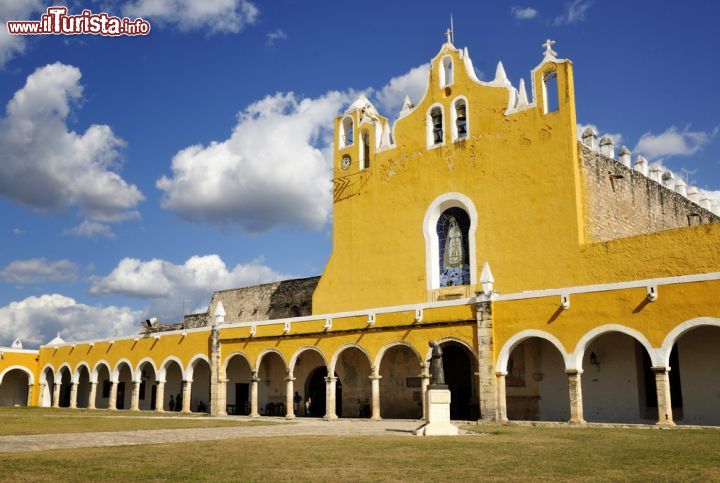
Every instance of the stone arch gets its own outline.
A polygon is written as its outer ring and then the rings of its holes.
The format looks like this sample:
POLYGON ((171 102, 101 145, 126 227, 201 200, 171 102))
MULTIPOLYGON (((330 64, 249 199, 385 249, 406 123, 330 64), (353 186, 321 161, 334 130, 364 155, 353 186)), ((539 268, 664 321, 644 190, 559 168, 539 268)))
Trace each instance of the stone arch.
POLYGON ((469 138, 470 134, 469 100, 463 94, 454 98, 451 104, 451 137, 452 141, 456 141, 469 138), (461 132, 461 127, 464 127, 465 131, 461 132), (463 119, 460 114, 465 114, 463 119))
POLYGON ((668 368, 670 365, 670 356, 673 347, 680 337, 694 328, 706 326, 715 327, 720 327, 720 319, 709 317, 700 317, 691 319, 680 324, 670 331, 665 338, 659 350, 661 365, 668 368))
POLYGON ((423 372, 423 359, 415 348, 405 341, 394 341, 381 348, 376 358, 375 365, 377 372, 381 378, 379 382, 380 408, 380 418, 390 418, 415 419, 422 416, 423 399, 421 379, 423 372), (409 384, 413 380, 418 384, 409 384))
MULTIPOLYGON (((443 344, 452 343, 457 344, 461 346, 474 356, 476 356, 476 353, 471 344, 464 340, 463 339, 451 336, 447 336, 435 340, 436 343, 442 346, 443 344)), ((431 357, 432 352, 432 348, 428 347, 426 354, 425 361, 428 361, 431 357)), ((474 361, 474 365, 477 365, 476 361, 474 361)))
POLYGON ((223 378, 227 378, 227 369, 232 359, 236 357, 242 357, 247 363, 252 370, 252 364, 249 357, 242 351, 235 351, 227 355, 225 359, 221 368, 221 374, 223 378))
POLYGON ((426 110, 426 136, 427 148, 430 149, 445 145, 447 135, 445 127, 446 119, 444 106, 439 103, 434 103, 426 110), (440 140, 436 142, 436 131, 439 130, 440 140), (435 117, 439 116, 439 122, 436 127, 435 118, 435 117))
POLYGON ((241 351, 234 351, 226 357, 221 369, 221 379, 226 385, 226 407, 228 415, 250 415, 250 388, 252 373, 252 364, 246 354, 241 351))
POLYGON ((336 416, 341 417, 350 417, 371 418, 371 400, 372 396, 370 379, 374 371, 373 360, 367 350, 358 344, 354 343, 349 343, 343 345, 336 350, 330 362, 329 373, 337 377, 336 386, 340 393, 336 395, 336 416))
POLYGON ((186 376, 186 371, 185 366, 180 358, 173 356, 167 356, 159 366, 158 373, 158 380, 163 381, 165 380, 168 366, 171 362, 175 362, 179 366, 183 380, 186 376))
POLYGON ((284 356, 279 350, 275 349, 266 349, 259 354, 256 360, 256 363, 254 369, 255 371, 259 371, 263 358, 270 353, 274 353, 278 355, 282 361, 286 369, 289 367, 284 356))
POLYGON ((98 383, 99 370, 101 366, 105 368, 110 376, 112 374, 112 370, 109 363, 103 359, 96 362, 91 372, 91 381, 98 383))
POLYGON ((90 368, 88 363, 84 361, 82 361, 77 364, 74 372, 73 373, 73 383, 77 384, 79 382, 80 372, 83 367, 87 370, 89 376, 91 376, 92 372, 90 368))
POLYGON ((19 365, 12 365, 3 370, 0 374, 0 384, 2 384, 4 376, 8 373, 13 370, 19 370, 25 373, 28 377, 29 384, 34 384, 34 376, 32 372, 26 367, 19 365))
POLYGON ((530 329, 519 332, 506 341, 499 353, 496 363, 496 371, 501 372, 507 372, 507 366, 510 355, 517 345, 530 338, 539 338, 547 341, 557 348, 563 358, 567 370, 572 364, 570 357, 563 345, 555 336, 546 332, 534 329, 530 329))
POLYGON ((33 375, 27 368, 19 365, 14 365, 8 367, 0 373, 0 406, 6 406, 10 407, 17 406, 28 406, 30 402, 29 399, 32 394, 32 387, 33 375))
MULTIPOLYGON (((478 370, 478 361, 476 353, 468 342, 462 339, 450 336, 435 340, 443 349, 443 360, 445 368, 446 383, 451 391, 451 419, 460 420, 473 420, 479 418, 478 387, 478 379, 474 375, 478 370)), ((426 361, 430 359, 432 349, 428 346, 426 361)))
POLYGON ((440 288, 439 250, 439 241, 437 233, 437 225, 441 215, 450 208, 459 208, 465 211, 470 219, 470 225, 468 229, 468 260, 470 271, 470 285, 477 285, 476 236, 478 221, 478 215, 474 204, 470 198, 463 194, 456 192, 450 192, 439 196, 432 201, 425 214, 423 222, 423 233, 425 241, 426 255, 426 271, 427 289, 432 290, 440 288))
POLYGON ((39 398, 39 405, 42 407, 48 407, 52 406, 54 391, 55 375, 56 373, 54 367, 50 364, 46 364, 40 373, 40 383, 44 386, 39 398), (49 370, 50 380, 48 380, 48 372, 49 370))
POLYGON ((577 344, 573 353, 568 355, 568 362, 573 363, 567 369, 577 369, 582 370, 582 363, 584 355, 588 345, 597 338, 605 334, 613 332, 619 332, 627 335, 631 337, 641 344, 646 350, 650 358, 653 365, 660 365, 660 351, 652 346, 646 337, 640 332, 634 329, 618 324, 607 324, 594 328, 581 337, 577 344))
POLYGON ((47 370, 49 369, 53 376, 56 372, 53 366, 49 363, 47 363, 40 372, 39 382, 42 383, 46 383, 47 381, 46 377, 47 375, 47 370))
POLYGON ((389 343, 383 346, 378 352, 375 358, 374 365, 375 368, 380 369, 381 362, 383 357, 388 350, 394 347, 400 346, 404 346, 410 349, 417 357, 421 364, 423 363, 423 358, 414 346, 406 341, 398 340, 389 343))
POLYGON ((71 401, 73 378, 73 371, 68 363, 64 363, 58 368, 55 384, 60 384, 60 388, 58 406, 61 407, 70 407, 71 401))
POLYGON ((348 147, 354 144, 354 121, 351 115, 347 115, 343 117, 340 123, 339 136, 339 148, 343 148, 348 147))
POLYGON ((288 365, 288 367, 290 374, 293 374, 297 360, 302 353, 308 351, 313 351, 317 353, 322 359, 327 367, 327 359, 325 355, 322 350, 315 346, 302 346, 296 350, 296 351, 292 356, 288 365))
POLYGON ((132 377, 133 373, 134 375, 133 366, 129 360, 125 358, 121 358, 123 359, 118 360, 114 368, 111 373, 111 379, 114 383, 118 383, 118 377, 121 370, 123 364, 127 366, 132 377))
POLYGON ((145 357, 138 362, 135 370, 133 374, 133 381, 136 382, 140 381, 141 377, 142 369, 143 365, 150 364, 153 370, 156 377, 157 377, 158 371, 157 367, 154 361, 151 357, 145 357))
POLYGON ((337 362, 342 352, 348 349, 353 348, 357 349, 363 353, 367 358, 368 364, 372 367, 373 360, 367 350, 358 344, 353 343, 349 343, 341 346, 336 350, 331 359, 330 364, 330 372, 335 372, 337 362))

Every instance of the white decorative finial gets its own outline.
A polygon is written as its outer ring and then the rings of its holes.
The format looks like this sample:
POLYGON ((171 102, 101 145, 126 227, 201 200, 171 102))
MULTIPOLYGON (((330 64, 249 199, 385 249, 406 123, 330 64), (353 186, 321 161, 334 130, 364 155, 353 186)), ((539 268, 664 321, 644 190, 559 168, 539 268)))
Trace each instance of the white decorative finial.
POLYGON ((556 42, 550 39, 547 39, 542 45, 545 49, 544 55, 547 57, 556 58, 557 54, 552 48, 552 47, 556 42))
POLYGON ((524 79, 521 78, 519 83, 518 92, 518 99, 517 108, 528 106, 529 103, 526 88, 524 79))
POLYGON ((494 278, 490 269, 488 262, 485 262, 481 273, 480 280, 482 289, 485 294, 490 294, 493 290, 494 278))

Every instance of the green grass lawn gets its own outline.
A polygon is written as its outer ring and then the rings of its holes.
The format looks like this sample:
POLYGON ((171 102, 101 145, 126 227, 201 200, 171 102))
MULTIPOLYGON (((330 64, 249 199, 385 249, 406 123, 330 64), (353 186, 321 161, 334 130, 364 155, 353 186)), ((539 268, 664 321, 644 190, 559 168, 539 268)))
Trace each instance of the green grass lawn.
POLYGON ((198 418, 202 415, 184 415, 180 417, 179 413, 164 413, 160 415, 152 412, 139 412, 91 410, 78 409, 24 408, 0 408, 0 435, 20 435, 115 431, 161 429, 204 428, 226 427, 230 426, 276 424, 271 421, 250 421, 246 419, 228 420, 221 420, 206 418, 198 418))
POLYGON ((621 480, 645 481, 652 480, 720 480, 720 430, 665 430, 481 426, 472 428, 481 434, 444 438, 385 436, 361 436, 254 438, 192 443, 64 450, 2 454, 0 458, 0 478, 8 481, 27 480, 143 480, 166 481, 191 480, 214 481, 268 481, 285 480, 326 481, 349 480, 357 481, 400 480, 590 480, 594 481, 621 480))

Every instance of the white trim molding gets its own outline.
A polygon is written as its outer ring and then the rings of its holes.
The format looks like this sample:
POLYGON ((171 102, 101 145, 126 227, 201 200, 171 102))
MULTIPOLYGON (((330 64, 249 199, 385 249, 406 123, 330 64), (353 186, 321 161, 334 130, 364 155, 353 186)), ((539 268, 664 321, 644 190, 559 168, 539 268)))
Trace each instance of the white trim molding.
POLYGON ((524 341, 533 338, 537 338, 542 339, 550 343, 557 348, 563 359, 564 363, 566 369, 574 368, 572 360, 572 354, 569 354, 560 340, 550 333, 534 329, 528 329, 515 334, 506 341, 499 353, 496 364, 496 370, 500 372, 507 372, 507 365, 511 354, 515 347, 524 341))
POLYGON ((19 370, 25 373, 28 377, 29 384, 32 385, 34 384, 34 376, 31 370, 24 366, 18 365, 13 365, 4 369, 0 374, 0 384, 2 384, 3 379, 6 374, 14 370, 19 370))
POLYGON ((573 353, 569 355, 568 361, 572 364, 566 369, 582 369, 582 363, 584 355, 588 345, 595 339, 607 333, 616 332, 622 333, 630 336, 642 344, 645 348, 651 360, 653 366, 661 366, 660 349, 654 348, 645 336, 637 330, 618 324, 607 324, 594 328, 581 337, 577 344, 573 353))
POLYGON ((720 328, 720 319, 711 317, 699 317, 691 319, 680 324, 668 333, 659 349, 661 366, 665 367, 669 367, 672 348, 679 338, 689 331, 699 327, 716 327, 720 328))

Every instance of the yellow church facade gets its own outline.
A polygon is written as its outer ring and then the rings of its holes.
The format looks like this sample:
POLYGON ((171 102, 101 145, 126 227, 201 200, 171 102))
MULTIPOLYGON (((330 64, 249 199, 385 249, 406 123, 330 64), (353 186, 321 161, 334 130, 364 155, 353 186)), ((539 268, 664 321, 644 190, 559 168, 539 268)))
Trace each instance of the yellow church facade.
POLYGON ((586 129, 578 140, 572 62, 558 58, 548 40, 540 64, 531 71, 529 96, 523 81, 514 88, 500 63, 493 81, 478 80, 467 49, 457 49, 449 39, 431 62, 425 95, 416 106, 407 101, 393 123, 361 95, 335 122, 333 250, 321 278, 308 282, 306 304, 279 302, 302 292, 291 287, 281 298, 278 286, 267 288, 285 312, 243 308, 226 294, 217 291, 200 323, 162 330, 151 323, 135 337, 67 343, 58 339, 36 351, 5 347, 0 358, 0 404, 102 408, 111 410, 204 411, 217 415, 419 418, 424 414, 424 393, 428 384, 429 342, 440 343, 451 400, 451 416, 458 420, 537 420, 720 425, 720 252, 720 225, 716 207, 670 173, 660 173, 644 159, 586 129))

